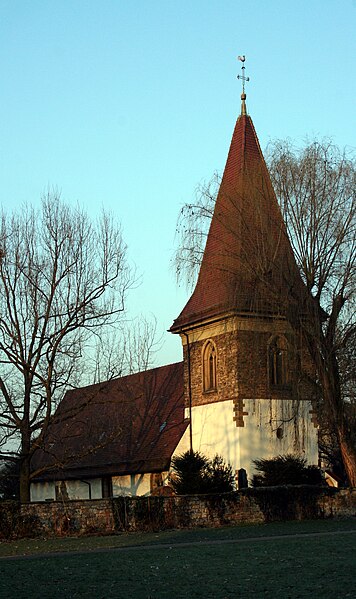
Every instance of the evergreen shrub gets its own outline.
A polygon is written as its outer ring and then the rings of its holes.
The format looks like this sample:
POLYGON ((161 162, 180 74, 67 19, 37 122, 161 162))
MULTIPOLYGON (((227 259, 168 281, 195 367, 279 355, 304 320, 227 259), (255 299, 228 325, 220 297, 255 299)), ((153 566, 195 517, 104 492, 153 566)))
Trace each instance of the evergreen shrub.
POLYGON ((227 464, 221 456, 217 455, 211 460, 199 452, 187 451, 181 455, 173 458, 171 466, 172 472, 170 479, 170 483, 176 494, 181 495, 197 494, 220 493, 232 492, 235 488, 235 478, 230 464, 227 464))
POLYGON ((261 487, 285 485, 322 485, 324 482, 320 469, 316 466, 306 466, 306 459, 301 457, 290 454, 276 456, 276 457, 268 459, 260 459, 254 460, 255 467, 257 472, 252 479, 252 487, 261 487))

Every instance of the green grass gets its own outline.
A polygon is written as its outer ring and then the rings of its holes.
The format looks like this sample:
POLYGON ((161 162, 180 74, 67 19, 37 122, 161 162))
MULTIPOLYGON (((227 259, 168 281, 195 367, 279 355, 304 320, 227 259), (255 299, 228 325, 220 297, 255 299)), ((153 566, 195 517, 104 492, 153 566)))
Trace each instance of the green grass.
POLYGON ((280 599, 309 597, 312 593, 315 598, 356 597, 356 580, 354 562, 356 543, 356 522, 351 520, 276 523, 265 525, 140 534, 126 534, 110 537, 95 537, 78 539, 32 540, 2 544, 1 549, 4 556, 4 544, 7 548, 7 554, 32 554, 30 558, 15 557, 0 560, 0 598, 9 599, 96 597, 179 599, 245 597, 271 597, 280 599), (83 553, 35 555, 48 549, 53 552, 88 551, 83 553), (312 532, 317 536, 306 536, 312 532))
POLYGON ((346 530, 356 530, 356 520, 347 520, 323 520, 276 522, 268 524, 231 526, 227 527, 210 529, 203 528, 141 533, 124 533, 107 536, 48 538, 21 539, 14 541, 0 542, 0 557, 11 556, 32 555, 56 552, 87 551, 157 544, 185 543, 252 538, 273 535, 305 534, 310 533, 321 533, 346 530))

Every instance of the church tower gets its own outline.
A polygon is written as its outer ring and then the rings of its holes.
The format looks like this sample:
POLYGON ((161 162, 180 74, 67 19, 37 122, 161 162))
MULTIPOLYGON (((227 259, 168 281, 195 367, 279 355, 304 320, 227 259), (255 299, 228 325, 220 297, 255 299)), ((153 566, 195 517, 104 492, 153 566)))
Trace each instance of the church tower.
POLYGON ((309 463, 317 463, 317 437, 311 401, 312 391, 307 379, 311 372, 310 361, 295 327, 291 325, 295 308, 307 303, 307 295, 296 264, 286 229, 252 121, 246 110, 244 56, 242 60, 242 78, 241 113, 236 123, 209 231, 196 287, 191 297, 169 330, 180 335, 183 344, 185 375, 185 398, 190 420, 190 437, 186 436, 180 450, 191 448, 212 456, 219 453, 237 469, 245 467, 250 477, 253 472, 253 460, 288 453, 296 453, 307 458, 309 463))

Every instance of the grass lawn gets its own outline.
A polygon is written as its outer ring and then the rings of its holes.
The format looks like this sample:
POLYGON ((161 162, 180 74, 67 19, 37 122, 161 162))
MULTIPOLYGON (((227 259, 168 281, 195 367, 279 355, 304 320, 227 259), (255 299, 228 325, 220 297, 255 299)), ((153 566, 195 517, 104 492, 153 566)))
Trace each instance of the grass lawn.
POLYGON ((101 597, 160 599, 190 598, 271 597, 280 599, 309 597, 313 593, 313 599, 356 597, 355 551, 356 547, 356 520, 276 523, 264 525, 139 534, 126 534, 110 537, 94 537, 81 539, 29 540, 0 544, 1 554, 14 555, 9 559, 0 559, 0 598, 7 599, 101 597), (19 553, 32 555, 26 558, 18 557, 19 553), (83 553, 69 553, 75 550, 83 553), (53 552, 42 555, 47 550, 53 552))

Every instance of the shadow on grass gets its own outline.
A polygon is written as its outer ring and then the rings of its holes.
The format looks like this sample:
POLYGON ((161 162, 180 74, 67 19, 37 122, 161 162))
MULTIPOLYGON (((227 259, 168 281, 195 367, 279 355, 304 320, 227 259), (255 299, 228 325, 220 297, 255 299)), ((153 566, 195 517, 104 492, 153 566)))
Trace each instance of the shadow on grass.
MULTIPOLYGON (((292 522, 214 530, 175 531, 159 534, 96 538, 102 548, 104 539, 119 547, 155 542, 155 550, 117 551, 79 554, 34 556, 30 559, 1 560, 0 597, 15 599, 79 597, 152 598, 166 599, 185 598, 270 597, 281 599, 313 596, 327 598, 356 596, 355 576, 353 563, 356 546, 356 534, 344 534, 356 528, 355 521, 315 521, 311 522, 292 522), (246 542, 196 545, 179 545, 188 542, 240 539, 246 542), (172 542, 170 546, 161 547, 156 544, 172 542), (258 542, 248 542, 249 538, 261 538, 258 542), (308 537, 308 533, 322 534, 308 537), (125 540, 125 545, 117 542, 125 540), (266 541, 265 536, 273 537, 266 541)), ((62 550, 66 543, 75 539, 66 539, 58 543, 62 550)), ((80 539, 88 543, 90 539, 80 539)))
POLYGON ((208 528, 176 530, 157 532, 122 533, 117 535, 103 536, 23 539, 5 542, 0 542, 0 557, 43 554, 49 553, 76 552, 94 551, 98 549, 105 549, 162 544, 173 544, 245 539, 250 538, 257 538, 265 536, 333 532, 333 531, 356 530, 356 519, 346 519, 344 520, 322 520, 300 521, 277 522, 266 524, 233 526, 218 528, 208 528))

